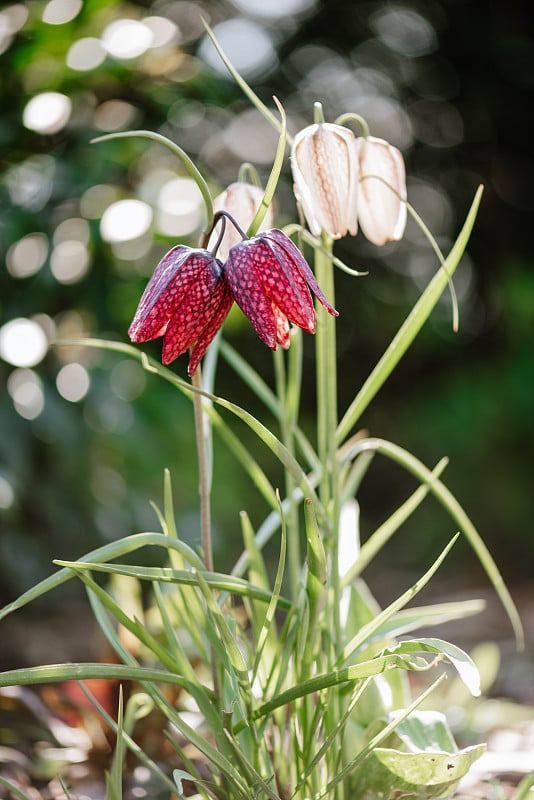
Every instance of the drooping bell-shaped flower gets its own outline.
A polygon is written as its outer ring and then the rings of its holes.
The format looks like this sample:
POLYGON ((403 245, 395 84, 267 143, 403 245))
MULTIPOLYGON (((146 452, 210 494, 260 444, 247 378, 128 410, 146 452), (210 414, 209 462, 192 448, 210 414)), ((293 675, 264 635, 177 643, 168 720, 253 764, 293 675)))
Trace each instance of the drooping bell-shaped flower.
MULTIPOLYGON (((226 211, 245 232, 253 220, 264 196, 263 190, 253 184, 239 181, 231 184, 220 194, 214 199, 213 204, 214 211, 226 211)), ((243 239, 233 224, 227 224, 221 241, 217 250, 218 257, 223 261, 227 259, 230 249, 243 239)), ((270 204, 259 228, 259 232, 265 231, 273 227, 273 211, 270 204)), ((215 230, 210 237, 208 248, 212 248, 217 240, 217 230, 215 230)))
POLYGON ((193 346, 188 368, 189 375, 193 375, 209 345, 226 318, 233 301, 233 297, 224 275, 222 263, 207 250, 178 245, 166 254, 156 268, 143 294, 128 332, 131 340, 137 344, 164 335, 162 361, 166 365, 193 346))
POLYGON ((274 350, 278 344, 285 348, 289 347, 289 321, 310 332, 315 332, 315 314, 310 289, 330 314, 337 316, 338 312, 329 303, 320 288, 311 269, 294 243, 281 230, 273 229, 242 241, 232 248, 224 268, 227 280, 236 302, 251 322, 261 339, 274 350))
POLYGON ((315 236, 320 236, 322 229, 335 239, 345 236, 348 230, 354 236, 357 231, 358 162, 354 145, 355 137, 349 129, 335 124, 327 123, 318 123, 306 127, 295 136, 291 154, 291 163, 294 181, 295 194, 300 203, 310 229, 315 236))
POLYGON ((396 241, 402 238, 406 224, 407 215, 406 202, 406 182, 404 161, 400 151, 385 140, 369 136, 356 138, 354 146, 359 166, 358 216, 360 227, 367 239, 377 245, 382 245, 389 241, 396 241))

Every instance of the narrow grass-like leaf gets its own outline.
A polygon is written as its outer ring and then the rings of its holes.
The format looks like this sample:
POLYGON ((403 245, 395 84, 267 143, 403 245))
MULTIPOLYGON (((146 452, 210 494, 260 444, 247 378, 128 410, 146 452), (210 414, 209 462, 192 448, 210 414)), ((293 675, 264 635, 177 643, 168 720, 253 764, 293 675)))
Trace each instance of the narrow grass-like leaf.
MULTIPOLYGON (((98 562, 111 560, 137 550, 145 546, 159 546, 165 549, 176 550, 187 556, 190 563, 196 564, 203 568, 203 563, 195 552, 182 542, 172 539, 162 533, 146 532, 131 535, 105 545, 88 552, 80 559, 81 563, 94 561, 98 562)), ((21 595, 14 601, 3 607, 0 611, 0 620, 46 593, 60 586, 75 576, 71 567, 61 569, 47 578, 41 581, 21 595)))
POLYGON ((341 740, 346 723, 361 697, 362 694, 368 686, 372 678, 368 678, 360 683, 361 684, 354 689, 351 700, 346 705, 343 715, 337 722, 334 728, 324 741, 319 749, 308 762, 306 771, 294 789, 289 799, 296 797, 305 784, 306 780, 316 767, 329 749, 335 744, 336 740, 341 740))
POLYGON ((279 601, 285 565, 287 542, 287 535, 285 519, 282 506, 279 499, 279 504, 281 523, 281 534, 280 553, 278 563, 277 571, 273 587, 271 599, 267 609, 260 633, 256 647, 256 655, 253 667, 253 681, 257 674, 265 646, 271 631, 275 612, 279 601))
POLYGON ((75 572, 79 578, 86 586, 113 615, 117 621, 131 633, 170 671, 179 672, 179 667, 172 655, 149 633, 145 626, 136 619, 131 619, 105 590, 96 583, 88 573, 81 569, 76 568, 75 572))
POLYGON ((179 158, 188 173, 197 185, 202 195, 206 209, 207 219, 207 228, 212 224, 214 214, 211 196, 207 183, 198 169, 195 164, 183 149, 163 135, 153 131, 145 130, 137 130, 135 131, 120 131, 111 133, 92 139, 90 143, 94 144, 121 138, 143 138, 151 140, 168 148, 179 158))
MULTIPOLYGON (((226 735, 234 753, 234 757, 242 772, 246 776, 248 785, 253 791, 256 798, 261 792, 272 800, 280 800, 278 795, 261 776, 247 757, 242 749, 231 735, 229 731, 226 731, 226 735)), ((272 779, 275 779, 273 774, 272 779)))
MULTIPOLYGON (((392 669, 398 668, 407 670, 424 671, 436 665, 436 659, 431 663, 421 657, 414 655, 409 656, 405 654, 391 654, 378 656, 370 660, 347 667, 318 675, 303 682, 297 684, 282 692, 260 706, 254 713, 254 718, 259 719, 270 714, 276 709, 289 704, 300 698, 344 683, 359 681, 371 676, 377 675, 392 669)), ((237 733, 243 726, 239 725, 234 729, 237 733)))
POLYGON ((376 637, 382 625, 409 602, 429 581, 441 565, 460 535, 458 533, 446 547, 432 565, 419 580, 381 612, 375 615, 366 625, 362 626, 358 632, 344 648, 338 660, 336 665, 340 666, 348 661, 356 651, 376 637))
MULTIPOLYGON (((124 564, 112 564, 93 562, 53 560, 55 564, 73 569, 88 570, 112 574, 117 574, 144 580, 192 586, 199 586, 199 572, 168 568, 135 566, 124 564)), ((221 573, 202 571, 202 577, 211 588, 239 595, 251 597, 264 603, 271 603, 272 592, 253 585, 246 580, 221 573)), ((277 603, 279 607, 288 610, 291 606, 290 601, 280 596, 277 603)))
POLYGON ((18 798, 18 800, 34 800, 34 797, 31 798, 26 794, 17 786, 8 780, 1 776, 0 777, 0 785, 4 786, 6 789, 12 793, 14 797, 18 798))
POLYGON ((482 194, 483 188, 479 186, 463 227, 445 262, 428 285, 379 361, 348 408, 337 429, 337 442, 343 441, 394 369, 413 341, 434 308, 460 261, 470 236, 476 217, 482 194))
POLYGON ((74 680, 98 679, 131 681, 161 683, 165 683, 179 686, 189 691, 191 690, 190 682, 180 675, 174 674, 165 670, 120 664, 94 663, 58 663, 60 664, 43 665, 0 672, 0 687, 10 686, 31 685, 50 682, 60 682, 74 680))
POLYGON ((476 697, 480 695, 480 676, 477 668, 473 661, 465 651, 455 645, 440 639, 424 637, 426 638, 404 641, 394 647, 387 650, 386 653, 399 653, 403 654, 408 653, 425 652, 434 653, 446 656, 447 660, 455 667, 461 679, 472 695, 476 697))
POLYGON ((280 406, 278 398, 259 374, 230 344, 222 338, 219 345, 221 355, 243 381, 264 404, 277 420, 280 416, 280 406))
MULTIPOLYGON (((167 718, 182 734, 186 738, 218 768, 230 784, 238 797, 244 800, 250 800, 250 794, 242 776, 222 750, 217 749, 207 739, 186 723, 179 713, 156 688, 152 688, 151 695, 162 712, 167 718)), ((221 730, 223 743, 220 736, 217 741, 223 749, 230 750, 226 735, 221 730)))
MULTIPOLYGON (((162 712, 212 763, 221 768, 236 789, 238 796, 248 799, 240 790, 240 777, 235 771, 224 754, 227 743, 222 727, 215 695, 212 690, 198 682, 189 682, 179 675, 180 681, 176 683, 186 689, 196 702, 212 732, 218 745, 222 749, 221 753, 185 722, 182 718, 161 694, 156 686, 157 680, 148 675, 145 681, 141 673, 138 680, 162 712)), ((125 669, 140 670, 135 659, 126 649, 118 639, 115 631, 110 624, 105 608, 99 599, 89 590, 88 595, 94 615, 107 640, 121 659, 129 666, 125 669)), ((170 684, 176 682, 169 679, 170 684)))
POLYGON ((154 581, 153 586, 154 594, 161 619, 167 643, 167 647, 178 667, 179 672, 192 681, 196 681, 196 676, 194 671, 177 634, 177 629, 171 622, 163 593, 158 582, 154 581))
POLYGON ((376 637, 397 637, 408 632, 429 626, 439 625, 456 620, 465 618, 482 612, 486 607, 485 600, 474 600, 457 601, 418 607, 411 607, 396 613, 380 627, 376 633, 376 637))
POLYGON ((258 231, 270 205, 273 199, 278 183, 284 160, 287 139, 286 120, 286 115, 282 106, 276 97, 273 97, 280 114, 281 120, 279 141, 270 174, 261 203, 247 231, 249 237, 254 236, 258 231))
POLYGON ((122 685, 119 685, 118 711, 117 720, 117 737, 114 749, 110 773, 106 775, 106 783, 107 789, 106 796, 106 800, 122 800, 122 776, 125 752, 125 743, 123 737, 123 692, 122 685))
MULTIPOLYGON (((148 756, 145 752, 132 738, 127 732, 123 731, 123 739, 126 745, 139 761, 163 783, 170 791, 174 791, 174 786, 172 782, 155 761, 148 756)), ((116 734, 118 729, 116 721, 108 713, 83 682, 79 682, 80 688, 105 722, 116 734)))
MULTIPOLYGON (((162 366, 154 359, 148 357, 145 353, 126 343, 88 338, 83 340, 62 340, 61 344, 75 344, 104 349, 128 354, 140 362, 145 370, 162 378, 173 385, 190 399, 195 392, 210 399, 213 403, 229 411, 235 416, 246 424, 271 451, 292 476, 305 495, 312 500, 317 514, 328 528, 329 527, 328 516, 307 476, 295 458, 273 433, 251 414, 239 406, 227 400, 195 387, 180 378, 168 368, 162 366)), ((206 407, 206 412, 215 424, 219 423, 224 424, 214 408, 206 407)))
POLYGON ((359 451, 371 450, 380 453, 397 462, 416 477, 420 481, 425 484, 449 513, 467 539, 487 574, 508 616, 513 628, 518 649, 524 649, 524 632, 521 620, 517 609, 494 560, 477 530, 459 503, 449 490, 421 461, 404 449, 388 441, 376 438, 370 438, 357 442, 354 446, 354 450, 359 451))
MULTIPOLYGON (((422 483, 414 492, 383 524, 379 526, 361 547, 359 556, 357 560, 342 578, 342 585, 348 585, 365 569, 382 548, 419 506, 428 494, 430 490, 429 483, 422 483)), ((433 479, 437 479, 442 473, 448 463, 448 459, 444 458, 437 465, 431 473, 433 479)), ((366 453, 360 453, 360 457, 366 453)))
MULTIPOLYGON (((225 54, 206 20, 202 19, 206 31, 218 54, 234 80, 252 104, 269 122, 280 134, 282 128, 282 124, 260 99, 242 77, 225 54)), ((288 136, 288 142, 292 138, 288 136)))
POLYGON ((517 793, 512 800, 527 800, 532 797, 532 791, 531 791, 534 786, 534 772, 525 777, 521 782, 518 787, 517 793))
POLYGON ((396 717, 394 721, 385 726, 381 732, 371 739, 358 755, 343 768, 334 779, 330 781, 323 791, 313 796, 312 800, 320 800, 331 793, 333 789, 360 765, 374 749, 384 742, 400 723, 408 717, 442 682, 447 676, 441 675, 438 679, 413 702, 396 717))

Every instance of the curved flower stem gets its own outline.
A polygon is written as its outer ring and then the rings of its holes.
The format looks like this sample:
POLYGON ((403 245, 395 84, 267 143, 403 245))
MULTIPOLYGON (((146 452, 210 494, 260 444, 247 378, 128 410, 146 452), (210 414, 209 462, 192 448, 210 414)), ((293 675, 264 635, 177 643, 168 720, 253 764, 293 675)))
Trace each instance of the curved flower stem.
POLYGON ((369 127, 365 119, 360 115, 356 113, 352 112, 348 112, 341 115, 336 119, 334 124, 338 125, 345 126, 347 122, 352 121, 357 122, 361 129, 361 135, 365 138, 369 136, 370 132, 369 127))
POLYGON ((240 166, 238 173, 238 182, 245 183, 249 182, 259 188, 263 188, 262 187, 261 181, 257 170, 254 165, 249 162, 243 162, 240 166))
POLYGON ((149 139, 165 146, 179 158, 188 173, 197 185, 202 195, 206 209, 207 221, 207 229, 213 224, 213 205, 210 192, 207 183, 194 163, 184 150, 175 143, 163 135, 153 131, 145 130, 137 130, 135 131, 121 131, 108 134, 92 139, 89 143, 98 143, 120 138, 133 138, 133 137, 149 139))

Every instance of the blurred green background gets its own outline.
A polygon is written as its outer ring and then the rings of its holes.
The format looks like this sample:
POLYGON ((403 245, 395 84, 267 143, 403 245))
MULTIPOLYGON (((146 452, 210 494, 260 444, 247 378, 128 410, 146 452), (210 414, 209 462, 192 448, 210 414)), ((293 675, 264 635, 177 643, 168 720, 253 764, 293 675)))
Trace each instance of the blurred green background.
MULTIPOLYGON (((161 503, 163 468, 171 468, 180 533, 194 544, 199 540, 192 410, 187 399, 143 373, 138 364, 117 355, 78 347, 49 348, 50 340, 92 335, 123 340, 148 276, 163 253, 179 240, 195 246, 203 224, 199 193, 168 150, 144 140, 123 140, 90 146, 92 136, 140 127, 160 131, 179 143, 195 159, 217 193, 236 177, 241 161, 251 161, 266 179, 277 137, 231 81, 206 40, 199 14, 208 20, 231 59, 268 105, 275 94, 284 104, 292 132, 311 122, 313 101, 322 100, 328 121, 349 110, 365 116, 373 133, 402 149, 407 165, 409 198, 446 250, 457 234, 478 183, 487 187, 474 233, 455 280, 460 303, 460 333, 452 333, 450 301, 446 295, 409 353, 361 421, 367 430, 405 446, 432 467, 444 454, 452 459, 444 478, 473 518, 509 582, 530 578, 534 547, 532 515, 534 278, 532 258, 532 151, 526 115, 533 89, 532 38, 526 19, 506 4, 466 2, 343 2, 334 0, 232 0, 228 2, 53 0, 2 5, 0 11, 0 520, 1 601, 5 603, 50 571, 52 557, 75 558, 98 544, 158 525, 150 500, 161 503)), ((402 242, 377 250, 360 235, 335 245, 341 259, 370 275, 356 279, 338 272, 340 407, 343 412, 435 270, 437 261, 411 221, 402 242)), ((213 499, 217 566, 229 568, 240 549, 239 510, 247 508, 256 527, 267 511, 239 467, 217 443, 213 499)), ((430 501, 384 551, 380 567, 420 571, 454 533, 453 525, 430 501)), ((361 489, 363 538, 408 494, 413 483, 395 467, 376 459, 361 489)), ((237 310, 225 324, 225 337, 271 381, 272 357, 237 310)), ((256 401, 221 360, 216 383, 217 392, 261 413, 256 401)), ((287 166, 277 194, 278 226, 296 218, 287 166)), ((312 340, 308 336, 303 417, 312 428, 314 407, 312 340)), ((474 581, 483 578, 465 544, 454 555, 457 573, 474 581)), ((257 454, 275 483, 283 485, 277 466, 261 448, 257 454)), ((236 426, 242 440, 258 450, 250 432, 236 426)), ((160 341, 143 347, 158 357, 160 341)), ((185 377, 185 357, 172 366, 185 377)))

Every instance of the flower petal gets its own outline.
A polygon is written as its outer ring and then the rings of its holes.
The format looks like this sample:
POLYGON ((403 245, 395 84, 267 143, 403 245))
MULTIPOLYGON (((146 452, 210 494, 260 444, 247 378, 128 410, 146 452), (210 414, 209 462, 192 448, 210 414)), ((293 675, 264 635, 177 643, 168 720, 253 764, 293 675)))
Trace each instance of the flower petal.
POLYGON ((182 245, 178 245, 169 251, 158 264, 145 289, 128 332, 130 339, 134 342, 142 342, 155 338, 164 333, 175 307, 180 298, 182 292, 187 291, 188 285, 194 274, 194 265, 184 271, 182 268, 185 260, 192 252, 191 248, 182 245))
POLYGON ((304 329, 311 331, 315 330, 315 316, 310 293, 305 281, 299 280, 300 275, 293 262, 281 246, 267 235, 256 236, 256 245, 251 252, 256 265, 256 271, 267 295, 293 323, 304 329))
POLYGON ((193 375, 206 352, 213 339, 222 325, 232 306, 234 298, 230 289, 225 279, 221 279, 214 294, 210 303, 210 309, 213 305, 213 310, 199 336, 191 354, 188 367, 188 375, 193 375))
POLYGON ((271 303, 276 323, 276 335, 277 343, 281 345, 284 349, 288 349, 290 344, 290 336, 289 321, 287 317, 274 302, 271 303))
POLYGON ((357 231, 357 193, 358 189, 357 160, 353 149, 354 137, 353 132, 343 126, 327 123, 309 125, 295 136, 291 156, 291 163, 295 185, 295 193, 300 201, 310 229, 318 237, 324 229, 334 238, 345 236, 348 229, 354 236, 357 231))
POLYGON ((361 228, 367 239, 380 247, 388 241, 398 241, 403 235, 407 219, 406 198, 406 183, 404 162, 400 151, 384 140, 373 137, 361 138, 355 140, 355 150, 358 155, 360 167, 360 187, 358 205, 358 215, 361 228))
POLYGON ((332 316, 338 316, 338 312, 328 301, 321 289, 316 279, 314 274, 300 251, 288 236, 278 229, 273 229, 263 236, 273 240, 285 251, 287 256, 320 302, 332 316))
POLYGON ((276 325, 270 300, 267 296, 257 271, 257 267, 254 257, 254 253, 258 241, 254 238, 242 242, 232 248, 224 268, 228 283, 238 305, 251 322, 261 339, 272 349, 276 349, 276 325))
POLYGON ((187 294, 182 298, 169 323, 165 335, 163 345, 163 363, 168 364, 185 351, 197 340, 216 310, 219 298, 217 291, 218 286, 224 279, 221 272, 222 268, 220 262, 210 257, 209 261, 203 260, 202 269, 198 270, 193 281, 189 283, 187 294))

